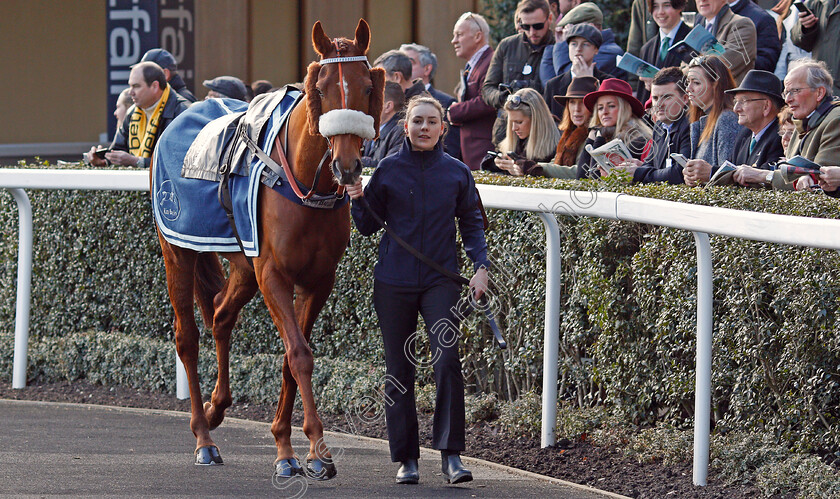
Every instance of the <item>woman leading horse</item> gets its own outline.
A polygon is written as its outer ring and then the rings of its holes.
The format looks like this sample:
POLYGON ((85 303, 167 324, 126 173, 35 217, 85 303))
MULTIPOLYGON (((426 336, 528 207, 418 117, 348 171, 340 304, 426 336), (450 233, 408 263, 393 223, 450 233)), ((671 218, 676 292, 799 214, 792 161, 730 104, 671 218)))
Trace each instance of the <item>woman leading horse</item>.
MULTIPOLYGON (((227 279, 216 253, 198 251, 168 242, 158 225, 158 234, 165 261, 169 294, 175 313, 175 335, 177 352, 187 371, 191 404, 190 426, 197 439, 195 464, 222 464, 222 458, 209 432, 220 424, 232 400, 229 383, 229 352, 231 331, 243 306, 260 290, 285 347, 281 393, 271 429, 276 441, 275 477, 287 478, 304 473, 319 479, 330 479, 337 473, 323 438, 323 427, 316 410, 311 381, 313 357, 309 342, 314 323, 334 285, 336 268, 350 238, 349 204, 345 202, 337 209, 316 209, 296 203, 261 184, 258 197, 259 255, 250 262, 242 252, 223 253, 231 264, 227 279), (193 313, 194 299, 198 304, 205 324, 211 327, 216 343, 218 378, 209 401, 203 402, 198 375, 199 332, 193 313), (291 416, 298 387, 304 410, 303 430, 311 443, 305 464, 299 463, 291 446, 291 416)), ((369 25, 360 19, 353 41, 344 38, 328 39, 318 21, 312 29, 312 42, 321 60, 308 66, 305 97, 293 110, 269 152, 275 166, 286 171, 286 177, 300 199, 307 199, 314 194, 343 198, 343 186, 355 184, 361 173, 360 151, 363 138, 375 137, 383 98, 384 71, 370 68, 366 56, 370 41, 369 25), (333 175, 320 175, 321 166, 327 164, 333 175)))

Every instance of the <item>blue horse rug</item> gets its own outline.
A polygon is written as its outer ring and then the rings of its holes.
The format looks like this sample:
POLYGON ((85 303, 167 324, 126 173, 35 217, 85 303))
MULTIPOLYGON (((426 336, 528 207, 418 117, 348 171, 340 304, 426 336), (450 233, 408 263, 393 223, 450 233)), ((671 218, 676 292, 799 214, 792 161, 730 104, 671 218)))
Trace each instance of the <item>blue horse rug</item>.
MULTIPOLYGON (((247 256, 259 256, 258 223, 258 196, 261 179, 267 166, 239 143, 225 144, 223 136, 238 118, 254 123, 251 137, 263 151, 270 151, 273 142, 301 95, 299 91, 288 88, 253 101, 249 111, 247 102, 229 99, 210 99, 194 104, 174 120, 162 134, 155 149, 152 183, 153 212, 158 226, 165 240, 176 246, 206 252, 237 252, 243 250, 247 256), (233 155, 235 164, 229 165, 232 173, 228 182, 235 225, 242 245, 241 249, 225 212, 218 199, 218 165, 225 155, 226 146, 241 151, 233 155)), ((303 204, 293 192, 288 182, 280 179, 270 187, 297 204, 303 204)), ((333 205, 317 207, 337 208, 347 202, 346 197, 333 205)))

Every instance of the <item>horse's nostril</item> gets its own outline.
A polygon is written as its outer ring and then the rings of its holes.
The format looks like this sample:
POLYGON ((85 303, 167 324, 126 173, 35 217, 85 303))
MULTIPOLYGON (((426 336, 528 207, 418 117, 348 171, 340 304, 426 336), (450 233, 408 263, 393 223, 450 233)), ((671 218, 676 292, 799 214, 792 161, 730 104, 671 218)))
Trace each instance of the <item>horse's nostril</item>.
POLYGON ((356 165, 355 171, 361 171, 363 167, 362 163, 360 159, 356 159, 355 161, 356 165))

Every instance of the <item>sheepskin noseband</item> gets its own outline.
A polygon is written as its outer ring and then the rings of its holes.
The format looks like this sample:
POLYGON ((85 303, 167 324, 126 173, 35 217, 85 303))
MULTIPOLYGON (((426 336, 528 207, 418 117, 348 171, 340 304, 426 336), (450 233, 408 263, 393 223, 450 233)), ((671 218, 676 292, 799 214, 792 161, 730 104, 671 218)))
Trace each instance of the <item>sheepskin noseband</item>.
POLYGON ((360 111, 348 109, 334 109, 320 116, 319 121, 319 131, 321 135, 328 138, 336 135, 347 134, 352 134, 368 140, 374 138, 376 134, 374 127, 374 118, 360 111))

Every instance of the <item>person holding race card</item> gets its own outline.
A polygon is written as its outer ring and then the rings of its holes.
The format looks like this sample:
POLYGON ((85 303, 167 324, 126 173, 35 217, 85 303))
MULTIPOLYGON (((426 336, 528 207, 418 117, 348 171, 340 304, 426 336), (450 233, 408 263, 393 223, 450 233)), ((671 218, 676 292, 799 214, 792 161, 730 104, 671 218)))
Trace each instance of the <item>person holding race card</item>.
MULTIPOLYGON (((584 104, 593 114, 590 133, 585 145, 596 149, 615 139, 621 140, 632 156, 632 160, 644 161, 649 153, 652 134, 651 128, 642 118, 644 114, 644 106, 634 97, 631 86, 625 81, 613 78, 603 81, 598 90, 589 94, 584 97, 584 104)), ((577 178, 596 178, 607 173, 585 149, 579 158, 577 178)))

